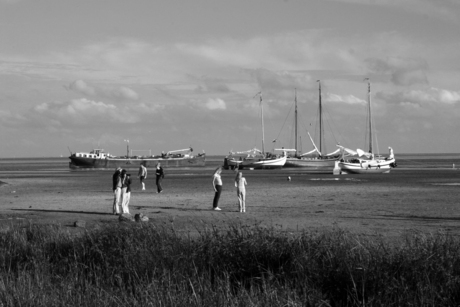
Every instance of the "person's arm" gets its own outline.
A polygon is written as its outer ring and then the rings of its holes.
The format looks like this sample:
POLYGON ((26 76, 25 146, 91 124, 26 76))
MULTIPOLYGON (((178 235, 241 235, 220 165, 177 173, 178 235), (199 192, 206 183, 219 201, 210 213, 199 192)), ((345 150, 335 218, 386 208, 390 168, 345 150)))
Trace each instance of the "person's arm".
POLYGON ((245 178, 244 179, 244 185, 247 185, 247 182, 245 178))
POLYGON ((213 187, 215 192, 217 192, 216 185, 215 187, 216 176, 213 176, 213 182, 212 180, 213 187))

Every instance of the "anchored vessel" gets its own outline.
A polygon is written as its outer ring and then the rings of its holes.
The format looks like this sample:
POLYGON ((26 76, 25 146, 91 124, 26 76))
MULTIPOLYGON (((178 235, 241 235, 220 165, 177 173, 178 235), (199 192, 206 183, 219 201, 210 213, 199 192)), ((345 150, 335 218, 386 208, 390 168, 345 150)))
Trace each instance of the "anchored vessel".
POLYGON ((264 122, 263 113, 262 94, 258 93, 260 99, 261 115, 262 137, 262 151, 255 148, 245 152, 237 152, 235 153, 231 152, 229 156, 225 157, 224 162, 224 168, 227 169, 231 168, 232 169, 236 168, 245 169, 265 169, 282 168, 286 162, 286 153, 284 149, 281 150, 283 154, 278 155, 267 152, 265 152, 264 141, 264 122), (247 154, 247 157, 241 158, 235 157, 235 155, 240 155, 243 154, 247 154))
POLYGON ((319 148, 317 147, 310 134, 308 134, 314 149, 308 152, 302 154, 298 154, 298 149, 297 142, 298 138, 297 133, 298 129, 297 118, 297 99, 295 96, 295 149, 285 149, 289 152, 294 152, 294 156, 288 156, 284 167, 300 167, 307 171, 318 172, 331 173, 334 167, 335 162, 340 158, 339 150, 325 155, 322 154, 323 140, 323 130, 321 84, 320 80, 318 80, 319 88, 319 148))
POLYGON ((369 151, 365 152, 359 148, 356 151, 337 145, 342 152, 342 159, 336 162, 334 169, 334 173, 343 174, 352 174, 375 173, 389 173, 392 168, 397 167, 392 147, 389 147, 389 153, 388 157, 382 157, 373 153, 373 139, 372 124, 371 101, 371 96, 370 83, 368 78, 365 79, 368 81, 368 115, 369 120, 368 124, 369 136, 369 151), (358 155, 359 158, 351 158, 347 160, 344 160, 344 154, 353 155, 358 155))
POLYGON ((115 156, 105 153, 103 149, 95 149, 90 152, 82 152, 72 153, 70 157, 69 167, 72 169, 87 168, 102 168, 125 167, 132 165, 138 165, 142 164, 147 167, 154 166, 159 162, 165 167, 201 167, 205 166, 206 156, 204 152, 196 155, 192 154, 193 150, 191 147, 186 149, 176 150, 167 152, 160 155, 144 156, 115 156))

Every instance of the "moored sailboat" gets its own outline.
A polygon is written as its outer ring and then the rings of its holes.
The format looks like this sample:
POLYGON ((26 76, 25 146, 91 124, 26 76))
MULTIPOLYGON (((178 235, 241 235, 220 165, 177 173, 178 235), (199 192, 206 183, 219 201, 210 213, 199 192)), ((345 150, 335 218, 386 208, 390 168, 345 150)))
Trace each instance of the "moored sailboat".
MULTIPOLYGON (((283 149, 280 150, 282 151, 281 155, 274 154, 269 152, 265 152, 264 135, 264 122, 263 113, 262 94, 259 92, 256 96, 258 95, 260 99, 261 115, 262 137, 262 151, 255 148, 243 153, 248 153, 248 155, 241 159, 237 160, 237 158, 232 155, 228 156, 224 159, 224 168, 256 169, 268 169, 281 168, 285 165, 286 161, 286 151, 283 149)), ((235 154, 240 154, 244 152, 242 152, 235 154)))
POLYGON ((333 169, 335 162, 340 158, 339 150, 329 154, 324 155, 322 154, 323 140, 323 129, 322 106, 321 83, 318 79, 319 89, 319 148, 317 147, 310 134, 308 133, 309 137, 314 149, 308 152, 299 155, 297 143, 298 138, 297 134, 298 130, 297 109, 297 97, 295 97, 295 149, 285 150, 289 152, 294 152, 294 156, 288 156, 284 167, 300 167, 307 171, 330 173, 333 169))
POLYGON ((389 149, 389 155, 385 158, 379 155, 375 155, 373 151, 373 133, 372 129, 371 94, 371 85, 369 79, 365 78, 368 82, 368 109, 369 151, 365 152, 360 149, 354 151, 339 145, 337 145, 342 153, 342 159, 336 162, 334 169, 334 173, 345 174, 381 173, 389 173, 392 168, 396 167, 396 163, 393 150, 390 146, 389 149), (345 154, 357 156, 359 158, 350 158, 346 160, 344 159, 345 154))

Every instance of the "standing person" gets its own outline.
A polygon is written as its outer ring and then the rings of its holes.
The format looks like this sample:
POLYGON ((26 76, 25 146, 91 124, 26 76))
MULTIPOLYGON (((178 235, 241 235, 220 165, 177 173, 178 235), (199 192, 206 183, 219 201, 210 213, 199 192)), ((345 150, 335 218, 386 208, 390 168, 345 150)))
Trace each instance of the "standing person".
POLYGON ((145 190, 145 185, 144 181, 147 177, 147 168, 142 164, 141 163, 138 174, 138 178, 140 178, 140 182, 142 186, 142 190, 145 190))
POLYGON ((247 181, 246 180, 243 176, 242 172, 237 172, 237 174, 235 178, 235 186, 237 189, 237 194, 239 202, 239 212, 245 212, 245 197, 246 193, 245 186, 247 185, 247 181))
POLYGON ((161 193, 163 189, 162 190, 161 182, 164 177, 164 173, 163 168, 162 168, 160 163, 157 163, 156 170, 156 177, 157 193, 161 193))
POLYGON ((118 167, 112 177, 113 185, 114 200, 113 203, 113 214, 118 215, 120 212, 119 207, 121 195, 122 182, 121 179, 121 169, 122 168, 118 167))
POLYGON ((215 195, 213 201, 213 210, 218 211, 222 210, 218 207, 218 204, 222 190, 222 181, 221 176, 222 168, 220 167, 218 167, 215 171, 213 175, 213 186, 215 193, 215 195))
POLYGON ((122 199, 121 203, 122 213, 128 213, 129 215, 129 209, 128 207, 130 199, 131 191, 130 184, 131 186, 131 181, 130 174, 126 174, 126 170, 123 170, 121 175, 122 179, 122 189, 121 191, 122 199))

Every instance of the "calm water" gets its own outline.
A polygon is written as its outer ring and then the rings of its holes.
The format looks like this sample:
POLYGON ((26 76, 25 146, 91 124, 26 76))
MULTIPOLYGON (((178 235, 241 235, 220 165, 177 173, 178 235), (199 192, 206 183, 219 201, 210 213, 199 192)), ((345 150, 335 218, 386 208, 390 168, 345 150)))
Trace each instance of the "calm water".
MULTIPOLYGON (((66 157, 56 157, 58 158, 49 157, 45 158, 42 157, 38 158, 6 158, 0 159, 0 172, 21 171, 39 171, 70 171, 68 165, 70 160, 66 157)), ((447 154, 395 154, 397 163, 399 168, 452 168, 455 164, 455 168, 460 168, 460 154, 454 154, 451 153, 447 154)), ((206 162, 206 167, 202 170, 212 169, 223 164, 224 155, 208 155, 206 162)), ((132 169, 137 169, 137 165, 130 167, 132 169)))

